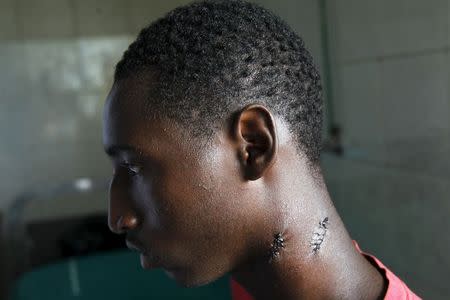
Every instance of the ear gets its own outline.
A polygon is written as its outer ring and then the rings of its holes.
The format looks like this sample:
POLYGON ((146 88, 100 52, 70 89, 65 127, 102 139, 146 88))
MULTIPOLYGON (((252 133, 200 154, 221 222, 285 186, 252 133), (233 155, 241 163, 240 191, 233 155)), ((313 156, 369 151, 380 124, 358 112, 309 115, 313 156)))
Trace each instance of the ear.
POLYGON ((272 115, 264 106, 258 105, 249 105, 238 113, 234 127, 234 133, 237 144, 237 150, 244 176, 248 180, 256 180, 263 176, 264 172, 269 168, 275 160, 277 149, 277 139, 274 120, 272 115))

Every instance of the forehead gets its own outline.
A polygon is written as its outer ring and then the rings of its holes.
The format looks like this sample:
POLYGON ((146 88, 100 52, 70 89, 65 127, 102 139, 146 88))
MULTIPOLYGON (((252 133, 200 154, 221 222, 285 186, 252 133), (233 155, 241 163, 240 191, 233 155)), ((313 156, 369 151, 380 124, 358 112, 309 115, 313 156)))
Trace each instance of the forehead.
POLYGON ((146 104, 151 96, 152 85, 147 82, 143 83, 140 79, 127 79, 115 83, 112 88, 106 100, 103 116, 103 142, 105 150, 117 148, 139 149, 144 151, 163 148, 177 149, 177 151, 188 150, 188 144, 180 142, 188 133, 174 121, 160 117, 152 116, 151 108, 146 104))

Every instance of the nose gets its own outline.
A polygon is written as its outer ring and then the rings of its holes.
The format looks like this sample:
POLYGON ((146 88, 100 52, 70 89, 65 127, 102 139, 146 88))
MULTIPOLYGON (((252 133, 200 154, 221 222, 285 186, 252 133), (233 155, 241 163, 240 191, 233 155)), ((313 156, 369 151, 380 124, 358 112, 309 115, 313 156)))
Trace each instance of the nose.
POLYGON ((137 227, 138 221, 136 217, 134 216, 119 216, 115 218, 111 218, 111 214, 109 214, 108 220, 108 224, 111 231, 117 234, 122 234, 137 227))
POLYGON ((114 176, 111 182, 109 190, 109 197, 108 220, 108 224, 109 228, 113 233, 120 234, 126 233, 127 231, 135 229, 138 225, 138 219, 132 206, 131 199, 126 192, 126 187, 122 186, 118 181, 116 177, 114 176))

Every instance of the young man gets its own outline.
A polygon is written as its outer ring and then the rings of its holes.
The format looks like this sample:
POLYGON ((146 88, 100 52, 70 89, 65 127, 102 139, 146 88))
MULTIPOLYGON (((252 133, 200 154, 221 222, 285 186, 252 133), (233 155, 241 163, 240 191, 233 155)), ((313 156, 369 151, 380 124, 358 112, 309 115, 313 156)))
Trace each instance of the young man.
POLYGON ((127 246, 140 252, 142 266, 147 269, 162 268, 179 283, 185 286, 196 286, 208 283, 229 272, 233 275, 233 287, 236 299, 261 299, 417 299, 411 291, 376 259, 363 254, 349 236, 330 199, 319 165, 321 139, 322 107, 320 77, 302 41, 285 23, 263 8, 241 1, 205 1, 178 8, 141 31, 136 41, 131 44, 116 68, 114 84, 109 94, 104 111, 104 146, 114 165, 114 172, 110 188, 109 225, 112 231, 126 235, 127 246))

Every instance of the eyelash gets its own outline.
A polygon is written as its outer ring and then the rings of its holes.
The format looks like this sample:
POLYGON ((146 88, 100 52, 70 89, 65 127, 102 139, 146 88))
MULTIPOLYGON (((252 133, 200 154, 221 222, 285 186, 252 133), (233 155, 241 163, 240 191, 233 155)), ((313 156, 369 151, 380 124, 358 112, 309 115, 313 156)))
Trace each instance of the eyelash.
POLYGON ((128 163, 120 165, 128 171, 128 172, 132 177, 137 175, 140 174, 142 168, 139 166, 131 164, 127 164, 128 163))

